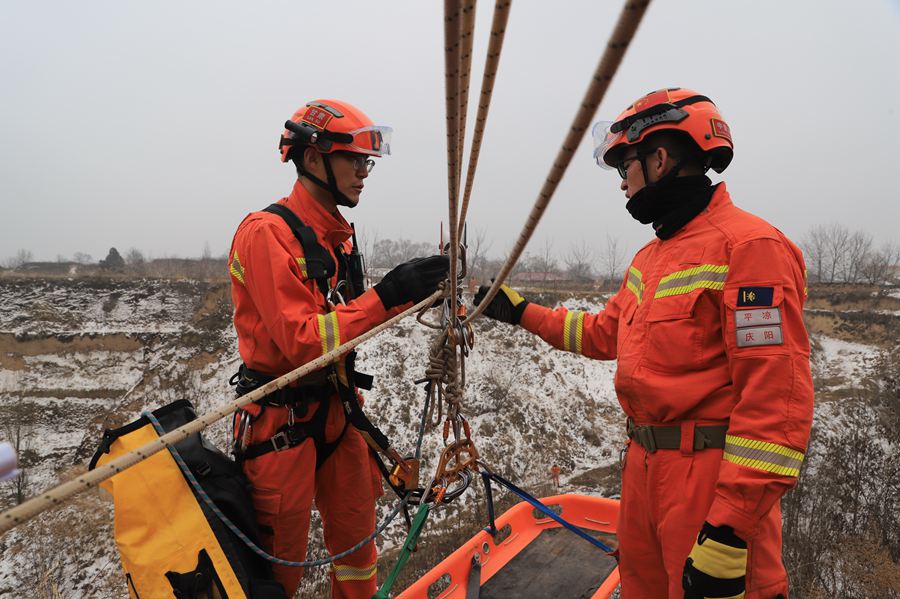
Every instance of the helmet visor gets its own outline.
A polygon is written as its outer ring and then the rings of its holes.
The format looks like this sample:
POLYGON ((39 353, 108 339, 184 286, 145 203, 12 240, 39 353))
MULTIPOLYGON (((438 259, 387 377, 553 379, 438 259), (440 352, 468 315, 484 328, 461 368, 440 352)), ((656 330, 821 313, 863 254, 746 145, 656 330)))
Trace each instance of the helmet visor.
POLYGON ((593 146, 594 144, 593 156, 598 165, 606 170, 610 170, 614 167, 605 161, 604 157, 608 150, 622 139, 622 133, 612 133, 611 128, 614 123, 611 121, 599 121, 592 127, 593 146))
POLYGON ((385 156, 391 154, 391 142, 392 128, 387 126, 372 125, 348 132, 352 136, 352 140, 346 144, 346 149, 355 152, 376 156, 385 156))

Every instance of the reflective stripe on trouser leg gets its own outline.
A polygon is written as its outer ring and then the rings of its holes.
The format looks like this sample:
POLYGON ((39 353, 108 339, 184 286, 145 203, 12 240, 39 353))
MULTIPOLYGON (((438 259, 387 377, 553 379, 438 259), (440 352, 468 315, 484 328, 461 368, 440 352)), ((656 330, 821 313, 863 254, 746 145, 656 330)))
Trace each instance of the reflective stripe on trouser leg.
POLYGON ((332 565, 333 574, 336 580, 340 582, 351 581, 362 581, 371 579, 375 577, 377 573, 377 566, 373 562, 371 565, 363 567, 357 567, 339 564, 332 565))
MULTIPOLYGON (((376 489, 380 490, 381 479, 374 476, 368 447, 359 432, 351 427, 346 432, 339 446, 322 465, 316 475, 316 504, 322 516, 323 524, 323 535, 328 552, 333 555, 350 548, 375 529, 375 505, 376 489)), ((377 555, 375 543, 370 542, 357 551, 335 563, 331 572, 333 599, 369 599, 376 591, 376 567, 377 555)), ((335 410, 338 415, 342 410, 335 410)))

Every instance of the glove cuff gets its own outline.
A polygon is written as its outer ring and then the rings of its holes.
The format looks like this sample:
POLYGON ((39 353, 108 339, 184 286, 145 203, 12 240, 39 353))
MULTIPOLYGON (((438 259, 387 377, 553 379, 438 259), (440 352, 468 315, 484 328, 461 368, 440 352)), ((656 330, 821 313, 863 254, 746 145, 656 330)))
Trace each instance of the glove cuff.
POLYGON ((688 565, 711 579, 718 581, 717 584, 736 585, 743 585, 744 577, 746 573, 747 553, 747 544, 733 533, 733 529, 729 526, 714 527, 710 523, 705 523, 692 550, 688 559, 688 565))
POLYGON ((529 303, 528 301, 523 299, 523 300, 512 308, 512 314, 511 323, 515 325, 520 325, 521 319, 524 312, 529 303))
POLYGON ((389 281, 382 281, 372 286, 374 290, 380 299, 385 309, 389 310, 406 302, 400 295, 395 285, 394 285, 389 281))

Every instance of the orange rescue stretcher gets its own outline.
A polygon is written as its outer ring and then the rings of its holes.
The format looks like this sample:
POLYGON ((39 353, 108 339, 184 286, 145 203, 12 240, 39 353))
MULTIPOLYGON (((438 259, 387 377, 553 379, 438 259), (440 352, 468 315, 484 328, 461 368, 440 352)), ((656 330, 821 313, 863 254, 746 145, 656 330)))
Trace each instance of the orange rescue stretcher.
MULTIPOLYGON (((620 578, 615 558, 563 528, 554 520, 523 501, 510 509, 496 520, 497 540, 485 528, 398 596, 398 599, 466 599, 532 598, 576 599, 580 598, 605 599, 610 597, 619 584, 620 578)), ((607 498, 570 494, 563 494, 540 499, 564 519, 613 548, 618 545, 615 533, 618 523, 619 501, 607 498)))

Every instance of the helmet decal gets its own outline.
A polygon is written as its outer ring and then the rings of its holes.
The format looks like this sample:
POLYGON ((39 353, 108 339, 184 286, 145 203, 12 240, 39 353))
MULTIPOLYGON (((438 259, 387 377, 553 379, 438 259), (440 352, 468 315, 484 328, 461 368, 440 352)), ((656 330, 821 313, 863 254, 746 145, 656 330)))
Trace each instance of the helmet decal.
POLYGON ((731 142, 733 142, 731 135, 730 128, 725 121, 721 120, 722 119, 711 118, 712 132, 715 136, 723 138, 731 142))
POLYGON ((302 118, 302 121, 308 123, 320 130, 324 130, 329 122, 333 117, 332 113, 317 105, 308 105, 308 108, 302 118))

